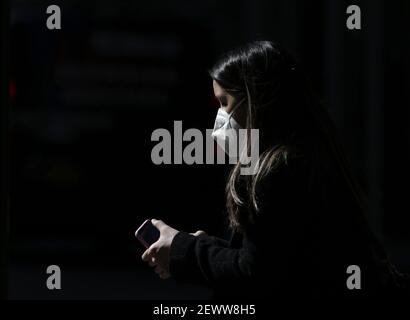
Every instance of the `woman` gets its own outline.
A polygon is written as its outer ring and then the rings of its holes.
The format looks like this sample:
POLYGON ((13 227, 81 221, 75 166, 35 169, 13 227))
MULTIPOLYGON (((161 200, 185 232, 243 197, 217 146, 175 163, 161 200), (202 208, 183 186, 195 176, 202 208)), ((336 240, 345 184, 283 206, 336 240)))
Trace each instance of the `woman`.
POLYGON ((155 271, 162 278, 174 277, 177 281, 204 284, 214 288, 216 297, 240 297, 263 298, 266 289, 283 297, 292 296, 326 297, 331 296, 373 296, 400 286, 400 277, 388 261, 385 254, 370 232, 364 218, 364 210, 357 185, 348 168, 326 112, 315 100, 300 69, 291 56, 271 41, 256 41, 228 53, 222 57, 210 71, 213 82, 214 92, 221 105, 218 114, 227 120, 214 129, 231 128, 259 129, 259 164, 255 175, 240 175, 240 161, 232 169, 226 188, 227 195, 226 202, 232 234, 231 241, 226 241, 208 235, 201 231, 191 234, 177 230, 154 218, 152 223, 160 230, 161 238, 144 252, 142 259, 155 267, 155 271), (352 274, 347 273, 349 266, 358 266, 361 274, 352 274))

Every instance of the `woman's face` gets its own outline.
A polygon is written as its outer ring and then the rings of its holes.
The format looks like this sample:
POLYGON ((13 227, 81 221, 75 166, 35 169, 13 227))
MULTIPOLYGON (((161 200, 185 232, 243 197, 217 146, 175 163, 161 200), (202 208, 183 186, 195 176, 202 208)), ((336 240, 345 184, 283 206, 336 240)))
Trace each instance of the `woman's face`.
MULTIPOLYGON (((220 106, 223 110, 229 114, 232 112, 237 102, 234 96, 233 96, 229 93, 214 80, 213 81, 213 88, 215 97, 217 98, 220 104, 220 106)), ((244 105, 240 105, 231 116, 234 118, 244 129, 246 125, 246 117, 243 106, 244 105)))

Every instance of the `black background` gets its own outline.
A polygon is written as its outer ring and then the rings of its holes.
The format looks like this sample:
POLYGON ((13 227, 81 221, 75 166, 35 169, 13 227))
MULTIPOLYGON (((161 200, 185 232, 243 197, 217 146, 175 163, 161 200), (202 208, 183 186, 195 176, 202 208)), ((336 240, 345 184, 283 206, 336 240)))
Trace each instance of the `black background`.
POLYGON ((316 90, 333 118, 348 152, 348 156, 371 205, 369 220, 373 229, 388 249, 395 264, 403 271, 410 271, 410 213, 408 181, 410 177, 409 51, 410 3, 406 1, 369 0, 365 1, 304 1, 286 0, 222 1, 23 1, 11 0, 10 5, 10 61, 9 68, 12 129, 10 156, 10 212, 9 299, 200 299, 210 297, 206 289, 189 286, 176 286, 173 280, 161 281, 140 259, 143 250, 134 237, 134 231, 147 217, 160 218, 179 230, 192 231, 200 229, 226 238, 224 210, 224 186, 228 167, 221 165, 154 165, 151 160, 151 133, 157 128, 173 129, 173 120, 183 120, 183 128, 212 128, 217 109, 207 71, 219 54, 235 46, 259 38, 277 41, 287 48, 304 64, 316 90), (53 264, 60 265, 62 272, 62 290, 49 291, 46 287, 46 267, 53 264), (362 30, 348 30, 346 9, 349 4, 359 5, 362 12, 362 30), (62 15, 62 30, 48 30, 46 8, 52 4, 60 5, 62 15))

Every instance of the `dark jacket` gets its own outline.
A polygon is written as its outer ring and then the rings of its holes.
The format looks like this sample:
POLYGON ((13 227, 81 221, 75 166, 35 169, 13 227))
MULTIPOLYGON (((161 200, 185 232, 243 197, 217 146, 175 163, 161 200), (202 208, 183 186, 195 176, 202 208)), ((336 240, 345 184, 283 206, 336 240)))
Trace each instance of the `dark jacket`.
POLYGON ((258 299, 273 295, 283 298, 292 297, 363 297, 376 296, 396 286, 396 280, 384 253, 368 229, 361 212, 347 188, 335 175, 324 174, 319 187, 315 187, 310 180, 311 162, 305 158, 297 158, 289 161, 264 179, 257 191, 260 207, 255 223, 249 227, 244 234, 234 233, 229 242, 212 236, 197 238, 185 232, 179 232, 172 242, 170 256, 170 273, 179 282, 202 284, 215 288, 215 298, 243 298, 258 299), (359 266, 361 273, 361 290, 348 290, 346 283, 349 276, 346 269, 351 265, 359 266))

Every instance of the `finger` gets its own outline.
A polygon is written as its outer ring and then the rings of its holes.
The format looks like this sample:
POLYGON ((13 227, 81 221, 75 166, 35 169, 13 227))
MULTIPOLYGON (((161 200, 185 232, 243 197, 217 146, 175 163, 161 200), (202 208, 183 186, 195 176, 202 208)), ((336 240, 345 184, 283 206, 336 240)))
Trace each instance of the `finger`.
POLYGON ((148 261, 153 254, 154 250, 153 252, 153 248, 151 245, 142 255, 141 257, 143 261, 148 261))
POLYGON ((163 274, 164 270, 158 265, 154 268, 154 272, 159 275, 161 275, 162 272, 163 274))
POLYGON ((169 273, 168 272, 164 272, 160 274, 160 278, 164 280, 165 280, 171 277, 169 273))
POLYGON ((147 261, 149 256, 149 250, 147 250, 149 249, 145 250, 141 257, 141 258, 143 261, 147 261))
POLYGON ((159 230, 160 230, 164 227, 167 226, 162 220, 152 219, 151 218, 151 223, 159 230))
POLYGON ((151 258, 148 262, 149 266, 153 267, 157 265, 157 263, 155 257, 151 257, 151 258))

